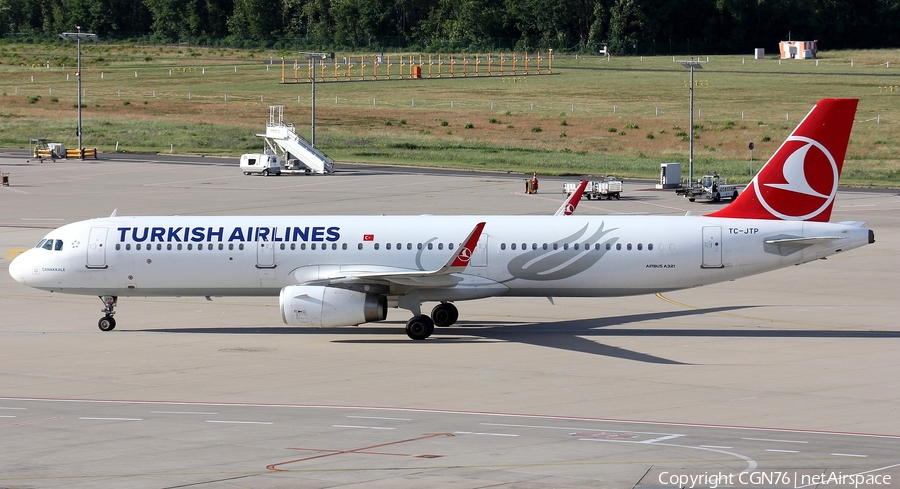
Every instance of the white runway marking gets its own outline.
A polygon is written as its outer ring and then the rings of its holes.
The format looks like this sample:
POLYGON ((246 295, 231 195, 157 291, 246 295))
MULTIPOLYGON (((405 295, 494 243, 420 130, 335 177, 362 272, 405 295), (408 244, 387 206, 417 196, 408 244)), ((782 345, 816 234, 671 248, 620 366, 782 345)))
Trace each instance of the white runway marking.
POLYGON ((18 407, 0 407, 0 410, 25 410, 28 408, 18 407))
POLYGON ((662 441, 668 440, 684 436, 686 435, 676 434, 671 434, 673 435, 664 436, 648 440, 646 440, 638 442, 639 443, 649 444, 657 442, 662 441))
POLYGON ((473 432, 461 431, 457 431, 453 434, 468 434, 477 435, 492 436, 513 437, 517 437, 520 435, 514 434, 495 433, 483 432, 473 432))
POLYGON ((388 427, 379 427, 367 426, 347 425, 332 425, 333 427, 340 428, 366 429, 385 430, 393 430, 396 428, 388 427))
POLYGON ((151 411, 151 414, 180 414, 203 415, 218 415, 218 412, 211 412, 189 411, 151 411))
POLYGON ((107 417, 80 417, 79 420, 99 420, 122 421, 142 421, 142 418, 129 418, 107 417))
POLYGON ((207 423, 211 423, 234 424, 251 424, 266 425, 270 425, 274 423, 272 422, 248 421, 244 421, 222 420, 206 420, 207 423))
POLYGON ((11 415, 0 415, 0 418, 14 418, 17 416, 11 415))
POLYGON ((787 453, 799 453, 799 451, 791 450, 770 449, 769 449, 764 450, 768 452, 787 453))
POLYGON ((382 417, 376 417, 358 416, 354 416, 348 415, 347 418, 364 419, 388 420, 390 420, 411 421, 411 419, 409 418, 404 418, 382 417))
POLYGON ((704 445, 700 445, 701 448, 721 449, 732 449, 733 447, 728 446, 724 446, 704 445))
POLYGON ((754 441, 778 442, 783 443, 793 443, 806 444, 809 442, 805 441, 788 440, 778 439, 753 438, 742 438, 743 440, 754 441))
POLYGON ((867 458, 867 455, 857 454, 837 453, 831 453, 832 456, 853 457, 867 458))

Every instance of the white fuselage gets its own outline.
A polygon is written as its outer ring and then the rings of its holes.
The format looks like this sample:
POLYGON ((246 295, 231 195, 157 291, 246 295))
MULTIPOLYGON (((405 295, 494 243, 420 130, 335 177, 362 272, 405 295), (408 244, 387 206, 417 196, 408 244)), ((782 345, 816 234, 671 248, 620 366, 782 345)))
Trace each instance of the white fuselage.
POLYGON ((399 296, 415 291, 419 300, 463 300, 501 295, 598 297, 632 295, 693 287, 730 280, 821 258, 870 243, 870 230, 853 225, 815 222, 718 218, 698 216, 283 216, 264 217, 133 217, 97 218, 66 225, 46 235, 55 245, 26 251, 10 265, 10 275, 29 286, 54 292, 105 296, 276 296, 284 286, 320 283, 350 273, 435 270, 448 261, 478 221, 487 223, 467 267, 444 286, 418 288, 413 281, 406 284, 391 283, 379 294, 399 296))

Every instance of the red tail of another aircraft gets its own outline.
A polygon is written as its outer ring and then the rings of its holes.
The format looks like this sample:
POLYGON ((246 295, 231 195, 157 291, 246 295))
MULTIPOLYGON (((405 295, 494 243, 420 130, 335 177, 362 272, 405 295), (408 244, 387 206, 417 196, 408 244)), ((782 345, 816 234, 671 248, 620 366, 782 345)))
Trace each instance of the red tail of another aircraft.
POLYGON ((822 99, 807 115, 757 174, 745 190, 732 204, 708 216, 732 218, 829 221, 856 110, 858 99, 822 99))

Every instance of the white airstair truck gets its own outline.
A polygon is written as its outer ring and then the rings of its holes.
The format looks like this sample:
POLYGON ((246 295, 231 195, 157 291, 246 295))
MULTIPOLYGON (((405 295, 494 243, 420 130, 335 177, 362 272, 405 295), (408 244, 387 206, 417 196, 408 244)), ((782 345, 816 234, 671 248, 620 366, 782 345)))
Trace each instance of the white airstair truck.
POLYGON ((283 115, 285 106, 270 106, 270 117, 266 129, 266 133, 256 135, 264 138, 266 143, 266 153, 279 156, 281 163, 280 174, 295 174, 299 173, 306 174, 332 174, 334 170, 334 161, 297 134, 293 124, 285 124, 283 115))

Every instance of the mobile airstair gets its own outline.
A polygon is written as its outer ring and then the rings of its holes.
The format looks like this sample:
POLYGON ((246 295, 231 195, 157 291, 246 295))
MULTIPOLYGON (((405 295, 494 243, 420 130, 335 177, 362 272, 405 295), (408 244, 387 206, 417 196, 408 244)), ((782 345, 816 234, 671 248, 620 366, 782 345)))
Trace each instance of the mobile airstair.
POLYGON ((283 170, 289 173, 293 171, 303 171, 308 173, 325 174, 332 174, 334 170, 334 164, 333 160, 317 149, 311 144, 297 134, 293 124, 285 124, 283 115, 284 106, 270 106, 270 118, 266 128, 266 133, 256 135, 264 138, 269 149, 276 154, 280 152, 285 165, 283 170))

